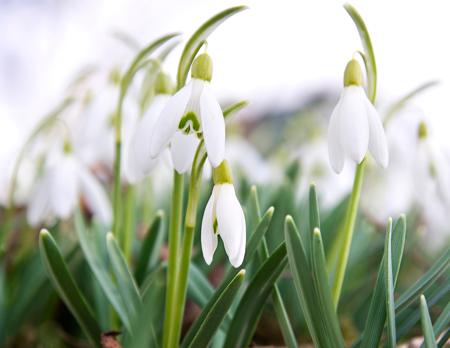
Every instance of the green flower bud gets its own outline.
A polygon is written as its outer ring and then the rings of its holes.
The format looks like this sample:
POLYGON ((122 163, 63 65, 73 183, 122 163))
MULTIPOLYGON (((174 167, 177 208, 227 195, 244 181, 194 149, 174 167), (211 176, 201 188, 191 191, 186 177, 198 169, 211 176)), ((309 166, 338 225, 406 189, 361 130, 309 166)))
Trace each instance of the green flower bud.
POLYGON ((192 65, 191 72, 191 77, 203 80, 210 82, 212 78, 213 66, 212 61, 210 57, 207 53, 203 53, 198 56, 194 61, 192 65))
POLYGON ((155 83, 155 94, 172 94, 174 90, 174 86, 171 79, 169 75, 163 72, 161 72, 157 75, 155 83))
POLYGON ((72 153, 73 150, 71 142, 67 139, 64 142, 63 146, 63 150, 65 154, 69 154, 72 153))
POLYGON ((344 87, 350 86, 351 85, 362 86, 363 82, 363 78, 362 71, 360 65, 357 60, 353 59, 348 62, 348 63, 345 69, 344 76, 344 87))
POLYGON ((421 140, 426 139, 428 135, 428 130, 426 125, 425 122, 421 121, 419 124, 418 129, 418 138, 421 140))
POLYGON ((213 180, 215 185, 219 184, 223 184, 227 183, 232 184, 232 177, 231 170, 226 160, 223 160, 219 166, 213 169, 213 180))

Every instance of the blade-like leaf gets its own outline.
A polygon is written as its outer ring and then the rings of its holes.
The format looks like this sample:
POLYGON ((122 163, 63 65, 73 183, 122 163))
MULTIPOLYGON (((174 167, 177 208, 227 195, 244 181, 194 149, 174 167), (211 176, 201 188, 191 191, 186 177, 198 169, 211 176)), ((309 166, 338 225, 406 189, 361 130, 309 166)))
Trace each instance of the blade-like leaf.
MULTIPOLYGON (((361 341, 361 347, 374 348, 378 347, 381 337, 386 319, 386 289, 384 285, 384 260, 382 260, 380 266, 371 301, 364 330, 361 341)), ((406 219, 402 215, 396 223, 392 235, 392 264, 394 283, 395 285, 399 272, 404 248, 406 232, 406 219)))
POLYGON ((326 330, 326 332, 322 332, 323 339, 327 341, 322 347, 344 347, 344 343, 338 320, 332 299, 332 295, 328 275, 326 269, 325 253, 324 252, 320 231, 317 227, 313 232, 312 251, 312 262, 313 278, 319 305, 318 311, 320 311, 323 322, 323 326, 326 330))
POLYGON ((377 89, 377 69, 376 64, 375 57, 369 33, 365 24, 362 18, 353 6, 347 3, 344 6, 345 9, 351 17, 358 30, 360 37, 364 50, 364 61, 366 65, 367 76, 368 90, 368 95, 371 102, 375 101, 377 89))
POLYGON ((85 334, 93 346, 100 347, 100 339, 101 331, 93 314, 94 313, 81 293, 70 272, 65 261, 62 256, 56 243, 48 231, 42 230, 39 237, 39 244, 41 256, 51 281, 57 292, 76 319, 85 334))
POLYGON ((387 325, 388 339, 387 341, 388 347, 395 348, 396 344, 396 334, 395 313, 394 290, 394 285, 392 265, 392 220, 390 217, 388 224, 386 234, 385 248, 384 257, 384 283, 387 295, 386 298, 387 325))
POLYGON ((98 234, 102 234, 101 236, 97 236, 92 232, 87 230, 82 217, 78 210, 75 214, 75 228, 79 241, 87 262, 91 270, 95 276, 106 296, 124 324, 128 331, 131 331, 131 319, 128 313, 127 307, 120 294, 113 280, 110 275, 109 268, 107 261, 103 256, 107 257, 106 252, 106 235, 99 230, 95 231, 98 234), (100 247, 99 243, 103 243, 104 248, 100 247), (101 239, 95 237, 103 237, 101 239))
POLYGON ((225 119, 229 117, 235 113, 246 107, 249 103, 248 101, 244 100, 239 102, 238 102, 231 105, 227 107, 223 110, 223 116, 225 119))
POLYGON ((450 263, 450 247, 433 265, 425 274, 421 277, 404 293, 400 297, 396 303, 396 310, 398 313, 406 308, 420 296, 427 289, 446 271, 450 263))
POLYGON ((248 346, 254 333, 259 318, 264 308, 264 304, 269 296, 276 281, 281 274, 287 264, 286 247, 283 242, 262 265, 253 278, 240 301, 227 334, 227 338, 223 348, 239 348, 248 346))
POLYGON ((183 87, 187 79, 188 73, 196 55, 207 38, 220 24, 235 14, 248 8, 244 6, 239 6, 235 7, 232 7, 217 14, 199 27, 186 44, 182 53, 178 67, 177 78, 177 90, 183 87))
POLYGON ((135 275, 136 282, 141 285, 148 269, 156 266, 158 259, 160 250, 165 237, 164 218, 164 211, 158 211, 146 235, 142 244, 140 252, 136 262, 135 275))
POLYGON ((214 334, 222 322, 241 286, 244 279, 245 271, 241 270, 221 292, 217 292, 205 307, 200 315, 191 327, 189 331, 186 335, 182 343, 182 347, 207 347, 214 334))
POLYGON ((111 232, 108 232, 106 239, 107 239, 107 247, 108 255, 110 259, 113 272, 115 276, 118 290, 124 303, 126 304, 132 325, 136 325, 137 316, 141 307, 142 303, 138 288, 126 262, 125 258, 120 249, 117 242, 111 232))
POLYGON ((421 319, 422 329, 424 337, 424 344, 426 348, 435 348, 437 347, 434 335, 433 327, 432 325, 430 316, 428 310, 427 303, 425 298, 422 294, 420 297, 421 319))

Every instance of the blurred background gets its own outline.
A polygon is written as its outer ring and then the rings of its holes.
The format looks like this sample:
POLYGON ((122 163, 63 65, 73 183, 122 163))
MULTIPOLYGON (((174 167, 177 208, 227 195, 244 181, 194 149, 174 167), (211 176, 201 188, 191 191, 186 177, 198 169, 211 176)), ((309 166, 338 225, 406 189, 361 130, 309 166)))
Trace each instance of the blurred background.
MULTIPOLYGON (((182 32, 184 41, 174 48, 164 63, 164 70, 174 77, 184 43, 201 23, 225 8, 243 3, 234 1, 169 0, 0 0, 0 217, 14 225, 3 250, 8 279, 12 313, 17 299, 24 298, 7 327, 0 308, 0 347, 8 338, 10 347, 34 346, 39 340, 33 326, 46 331, 45 338, 51 338, 53 327, 63 326, 57 336, 64 342, 76 326, 53 292, 40 263, 36 245, 38 227, 44 225, 62 231, 62 243, 74 241, 73 228, 70 224, 30 220, 26 213, 42 176, 43 163, 69 136, 76 157, 90 172, 107 194, 111 196, 113 157, 113 118, 118 94, 118 80, 139 50, 153 40, 169 32, 182 32), (18 173, 16 189, 11 196, 12 177, 21 151, 40 122, 69 96, 74 101, 61 115, 62 122, 36 137, 24 153, 18 173), (39 277, 29 292, 19 290, 29 274, 39 277), (46 292, 27 315, 27 309, 41 290, 46 292)), ((209 37, 207 49, 214 62, 212 88, 223 107, 245 99, 250 104, 227 121, 227 157, 232 164, 241 203, 246 204, 250 185, 258 184, 263 209, 273 205, 277 208, 268 238, 272 250, 283 238, 279 231, 286 213, 292 214, 303 228, 307 225, 306 199, 310 182, 316 183, 324 224, 324 241, 328 251, 352 185, 354 166, 347 162, 343 173, 336 175, 329 166, 326 135, 329 117, 340 95, 345 65, 361 47, 358 33, 340 1, 242 1, 251 8, 231 18, 209 37)), ((407 269, 400 279, 399 289, 403 290, 434 261, 441 250, 448 249, 450 234, 450 63, 448 7, 445 1, 355 1, 351 2, 363 16, 371 35, 378 67, 378 92, 377 107, 384 122, 390 150, 390 164, 386 170, 379 169, 369 158, 361 201, 362 213, 358 220, 343 303, 345 336, 350 339, 362 330, 372 287, 383 246, 382 234, 388 217, 406 214, 408 223, 407 269), (419 127, 426 124, 427 136, 419 138, 419 127), (408 94, 424 85, 423 91, 405 99, 408 94)), ((136 195, 136 229, 139 240, 157 208, 168 208, 168 191, 171 187, 170 169, 162 164, 141 187, 145 188, 136 195)), ((138 75, 124 104, 123 136, 125 148, 136 120, 145 112, 145 77, 138 75)), ((298 333, 304 334, 305 328, 289 276, 280 282, 298 333)), ((257 330, 259 341, 269 343, 283 341, 269 308, 257 330)), ((211 273, 198 252, 193 259, 215 285, 220 277, 220 259, 211 273)), ((89 195, 82 192, 79 197, 83 207, 90 215, 89 195)), ((78 275, 83 280, 86 265, 79 261, 78 275)), ((449 291, 447 281, 433 289, 449 291)), ((190 308, 187 326, 198 311, 190 308)), ((206 187, 202 202, 204 206, 210 188, 206 187)), ((125 172, 123 187, 129 188, 125 172)), ((69 346, 86 346, 72 342, 69 346)), ((167 256, 162 248, 161 259, 167 256)))

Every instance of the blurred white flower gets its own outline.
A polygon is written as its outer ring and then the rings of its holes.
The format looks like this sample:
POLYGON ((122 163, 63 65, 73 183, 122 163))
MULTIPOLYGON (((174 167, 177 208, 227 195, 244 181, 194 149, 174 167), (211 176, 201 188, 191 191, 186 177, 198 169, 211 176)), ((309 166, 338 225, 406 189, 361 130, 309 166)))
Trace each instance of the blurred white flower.
POLYGON ((203 256, 207 265, 211 264, 213 256, 217 246, 219 234, 221 236, 225 250, 232 265, 236 268, 242 264, 245 255, 246 239, 246 226, 245 217, 241 206, 237 198, 233 184, 231 182, 231 173, 225 160, 221 165, 214 169, 213 175, 215 184, 210 199, 209 199, 204 212, 201 229, 201 243, 203 256))
POLYGON ((170 142, 173 163, 175 168, 180 174, 188 170, 191 164, 199 141, 199 137, 203 136, 209 161, 213 167, 217 167, 223 160, 225 149, 225 124, 222 111, 211 89, 210 84, 212 73, 212 65, 210 57, 205 53, 197 57, 192 66, 192 78, 190 82, 173 96, 167 103, 156 123, 150 146, 150 156, 154 158, 158 156, 170 142))
POLYGON ((156 157, 150 157, 150 145, 156 121, 167 102, 170 96, 165 94, 158 94, 153 99, 148 109, 145 113, 143 117, 135 122, 133 133, 127 147, 126 152, 125 172, 128 179, 131 183, 136 183, 148 175, 158 162, 160 156, 156 157))
POLYGON ((361 162, 369 149, 377 163, 383 167, 387 167, 389 160, 388 150, 385 133, 378 113, 372 104, 368 99, 362 86, 362 73, 359 64, 356 60, 351 60, 347 65, 344 76, 344 87, 337 105, 333 111, 330 120, 328 131, 328 145, 330 161, 332 167, 335 172, 340 173, 343 169, 345 160, 349 158, 357 163, 361 162))
POLYGON ((111 223, 111 207, 107 196, 101 185, 89 170, 76 158, 71 153, 63 152, 65 153, 50 154, 45 166, 43 174, 37 183, 33 192, 30 198, 27 214, 27 219, 31 226, 35 226, 42 223, 51 223, 54 218, 67 219, 73 212, 77 204, 80 197, 84 198, 87 206, 92 212, 102 223, 107 224, 111 223))

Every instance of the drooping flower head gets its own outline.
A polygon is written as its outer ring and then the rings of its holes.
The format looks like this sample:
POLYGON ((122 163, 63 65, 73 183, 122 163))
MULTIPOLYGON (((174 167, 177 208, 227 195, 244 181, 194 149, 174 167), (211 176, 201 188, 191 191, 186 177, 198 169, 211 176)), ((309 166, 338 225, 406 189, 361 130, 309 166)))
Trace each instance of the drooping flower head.
POLYGON ((211 263, 218 241, 218 235, 220 235, 224 245, 225 250, 232 265, 236 268, 242 264, 245 255, 246 239, 246 226, 245 217, 241 206, 236 196, 229 167, 225 159, 218 167, 214 168, 213 173, 214 187, 210 198, 206 206, 202 220, 201 235, 201 243, 203 256, 207 264, 211 263))
POLYGON ((173 85, 169 75, 161 71, 156 78, 155 85, 155 95, 150 105, 142 117, 138 120, 134 126, 133 134, 128 144, 125 156, 125 171, 127 179, 132 183, 136 183, 148 175, 157 164, 160 156, 154 157, 150 156, 150 148, 152 137, 154 133, 156 123, 161 112, 167 103, 173 90, 173 85))
POLYGON ((204 138, 208 158, 213 168, 218 166, 223 161, 225 148, 225 125, 222 111, 209 85, 212 78, 212 60, 206 52, 196 58, 192 65, 190 82, 176 93, 167 103, 157 120, 151 141, 150 152, 151 157, 156 158, 166 146, 170 144, 173 163, 176 170, 180 173, 186 172, 191 165, 199 139, 204 138))
POLYGON ((368 149, 377 163, 383 167, 387 167, 389 160, 388 148, 385 134, 381 120, 377 111, 367 97, 362 85, 363 80, 361 68, 358 62, 354 58, 347 64, 344 75, 344 87, 339 100, 331 115, 328 131, 328 147, 331 166, 335 172, 340 173, 343 169, 345 160, 349 158, 357 163, 361 163, 367 153, 368 149))

